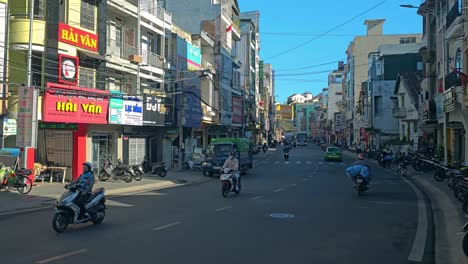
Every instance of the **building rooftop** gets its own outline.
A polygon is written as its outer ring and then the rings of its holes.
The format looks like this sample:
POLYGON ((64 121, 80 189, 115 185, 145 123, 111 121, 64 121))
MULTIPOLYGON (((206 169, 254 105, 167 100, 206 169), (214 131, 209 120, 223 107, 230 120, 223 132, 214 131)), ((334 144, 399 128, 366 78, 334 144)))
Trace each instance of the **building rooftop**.
POLYGON ((378 47, 377 50, 380 54, 380 56, 392 55, 396 55, 409 54, 418 53, 419 50, 421 46, 421 43, 412 43, 410 44, 383 44, 378 47))

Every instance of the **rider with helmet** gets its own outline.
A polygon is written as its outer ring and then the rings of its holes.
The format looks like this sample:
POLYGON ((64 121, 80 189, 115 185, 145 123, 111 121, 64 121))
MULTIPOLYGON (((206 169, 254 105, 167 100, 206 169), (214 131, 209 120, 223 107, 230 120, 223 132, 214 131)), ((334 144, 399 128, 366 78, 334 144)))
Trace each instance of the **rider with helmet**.
POLYGON ((91 194, 95 181, 94 176, 92 170, 92 163, 90 162, 86 162, 84 163, 83 164, 83 173, 74 181, 71 183, 77 183, 78 187, 80 191, 79 197, 77 198, 75 203, 80 209, 79 219, 81 219, 89 217, 86 212, 85 205, 91 194))

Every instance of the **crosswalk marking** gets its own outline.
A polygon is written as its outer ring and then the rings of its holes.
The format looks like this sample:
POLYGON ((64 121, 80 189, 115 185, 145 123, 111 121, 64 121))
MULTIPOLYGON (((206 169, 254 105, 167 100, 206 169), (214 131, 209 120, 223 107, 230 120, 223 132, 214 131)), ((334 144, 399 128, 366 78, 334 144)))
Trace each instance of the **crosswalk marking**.
POLYGON ((311 162, 309 161, 305 162, 308 164, 311 164, 311 162))
POLYGON ((277 161, 276 160, 275 164, 279 164, 281 162, 277 161))
POLYGON ((297 161, 296 164, 301 164, 301 161, 297 161))

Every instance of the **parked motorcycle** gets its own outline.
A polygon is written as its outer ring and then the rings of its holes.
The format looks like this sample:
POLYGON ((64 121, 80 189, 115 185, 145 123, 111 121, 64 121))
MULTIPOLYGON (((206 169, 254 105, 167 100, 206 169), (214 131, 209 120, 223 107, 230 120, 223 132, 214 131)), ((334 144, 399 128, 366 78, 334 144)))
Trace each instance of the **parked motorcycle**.
POLYGON ((89 217, 79 220, 80 209, 75 203, 81 191, 78 187, 78 183, 73 183, 64 187, 69 191, 66 191, 57 202, 55 211, 52 222, 53 229, 58 233, 64 232, 70 224, 76 224, 85 223, 90 221, 94 224, 100 224, 104 220, 106 207, 105 202, 105 192, 104 188, 100 188, 92 192, 85 205, 86 212, 88 213, 89 217))
POLYGON ((111 177, 116 180, 121 179, 123 179, 124 182, 129 183, 133 180, 133 176, 135 172, 133 171, 131 166, 125 165, 120 163, 120 160, 117 165, 117 166, 114 167, 110 159, 107 159, 106 163, 103 166, 97 178, 101 181, 106 181, 111 177))
POLYGON ((237 194, 239 194, 241 190, 241 179, 239 176, 237 184, 237 191, 234 185, 234 174, 231 168, 225 168, 221 170, 221 172, 220 179, 222 183, 222 187, 221 192, 223 197, 227 197, 230 192, 234 192, 237 194))
POLYGON ((462 228, 461 233, 465 234, 464 235, 462 242, 462 248, 464 253, 467 258, 468 256, 468 221, 467 224, 466 222, 462 228))
POLYGON ((158 163, 154 166, 152 168, 152 174, 155 174, 161 177, 165 177, 167 174, 167 167, 166 167, 164 162, 159 162, 161 163, 158 163))
POLYGON ((129 166, 131 167, 131 170, 133 179, 137 181, 141 181, 143 177, 144 173, 145 175, 144 169, 144 165, 145 161, 142 161, 140 164, 136 165, 129 166))

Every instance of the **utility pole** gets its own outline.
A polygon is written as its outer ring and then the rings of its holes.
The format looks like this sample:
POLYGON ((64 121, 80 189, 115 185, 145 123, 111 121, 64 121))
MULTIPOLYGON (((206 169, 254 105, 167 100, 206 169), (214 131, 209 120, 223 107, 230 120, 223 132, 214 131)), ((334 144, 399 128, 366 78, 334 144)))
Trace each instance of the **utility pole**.
MULTIPOLYGON (((179 81, 180 85, 179 86, 179 90, 181 90, 181 94, 180 92, 178 100, 179 110, 178 117, 179 137, 179 154, 178 169, 182 171, 183 157, 183 144, 184 146, 183 137, 183 133, 184 125, 183 127, 184 113, 184 96, 185 96, 184 92, 183 81, 179 81)), ((181 74, 177 72, 177 78, 181 79, 181 74)))
MULTIPOLYGON (((141 49, 141 9, 140 4, 141 6, 141 0, 138 0, 137 7, 137 12, 138 16, 137 21, 138 25, 137 26, 137 38, 136 42, 137 54, 141 59, 142 54, 141 49)), ((137 89, 136 94, 138 95, 143 92, 141 88, 140 71, 140 63, 138 63, 137 66, 137 72, 136 79, 137 77, 136 83, 137 89)))

